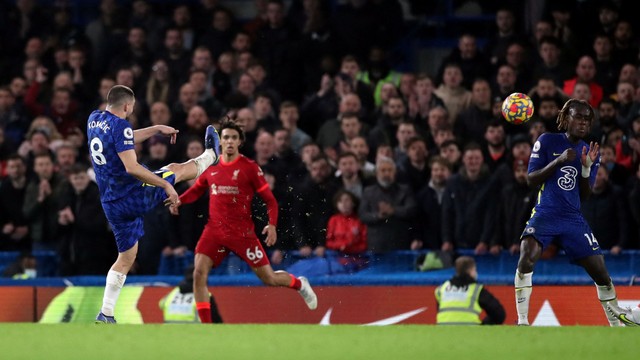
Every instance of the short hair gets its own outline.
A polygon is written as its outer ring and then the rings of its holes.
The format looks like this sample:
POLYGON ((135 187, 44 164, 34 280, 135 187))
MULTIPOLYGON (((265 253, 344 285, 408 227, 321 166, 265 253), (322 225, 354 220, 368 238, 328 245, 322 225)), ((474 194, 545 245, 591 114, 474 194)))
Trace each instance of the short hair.
POLYGON ((427 145, 425 139, 419 136, 414 136, 409 139, 407 143, 407 148, 410 148, 414 143, 421 142, 426 146, 427 145))
POLYGON ((441 156, 437 155, 433 157, 432 157, 430 161, 429 162, 429 166, 430 170, 435 164, 438 164, 446 168, 451 172, 453 171, 452 165, 451 164, 448 160, 441 156))
POLYGON ((290 108, 294 108, 298 109, 298 105, 295 102, 288 100, 282 102, 279 109, 280 109, 281 112, 283 109, 290 108))
POLYGON ((337 211, 337 205, 343 195, 345 195, 349 196, 354 204, 354 212, 358 211, 360 201, 356 195, 355 195, 351 192, 345 189, 339 189, 335 194, 333 197, 332 201, 332 205, 333 205, 335 210, 337 211))
POLYGON ((390 164, 394 167, 392 168, 397 168, 396 164, 393 159, 385 156, 380 156, 376 161, 376 169, 380 165, 384 163, 390 164))
POLYGON ((18 154, 16 153, 15 153, 8 156, 7 161, 7 162, 12 161, 19 161, 23 163, 24 164, 26 164, 26 162, 24 158, 18 154))
POLYGON ((87 172, 88 167, 86 164, 82 163, 77 163, 73 165, 72 165, 70 169, 69 170, 69 174, 72 175, 83 173, 86 174, 87 172))
POLYGON ((482 151, 482 149, 480 145, 476 142, 472 141, 465 145, 463 152, 464 153, 465 153, 469 151, 482 151))
POLYGON ((241 127, 229 116, 225 116, 222 120, 220 127, 220 134, 222 134, 223 130, 226 129, 231 129, 236 131, 239 133, 239 137, 242 143, 244 143, 246 139, 245 134, 241 127))
POLYGON ((472 257, 468 256, 461 256, 455 260, 455 267, 456 275, 459 276, 466 274, 472 269, 477 266, 476 265, 475 261, 472 257))
POLYGON ((448 146, 453 145, 456 146, 460 151, 460 145, 457 141, 453 139, 451 139, 443 141, 440 146, 441 150, 443 148, 450 147, 448 146))
POLYGON ((354 153, 350 151, 347 151, 342 153, 338 156, 337 163, 339 163, 341 159, 349 157, 353 157, 356 161, 357 163, 358 159, 358 158, 355 153, 354 153))
POLYGON ((135 96, 133 90, 126 86, 122 85, 114 85, 109 91, 107 97, 107 104, 110 106, 116 107, 124 105, 125 102, 129 102, 134 100, 135 96))

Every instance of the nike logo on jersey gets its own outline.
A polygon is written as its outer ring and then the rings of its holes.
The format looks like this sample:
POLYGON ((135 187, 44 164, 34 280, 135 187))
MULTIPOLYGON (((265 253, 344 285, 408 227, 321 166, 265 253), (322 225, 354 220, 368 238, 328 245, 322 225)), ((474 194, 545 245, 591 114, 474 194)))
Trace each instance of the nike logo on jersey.
POLYGON ((213 173, 212 171, 211 176, 214 176, 219 172, 217 171, 214 172, 213 173))
POLYGON ((552 155, 555 156, 559 156, 563 154, 559 153, 556 153, 554 151, 552 155))

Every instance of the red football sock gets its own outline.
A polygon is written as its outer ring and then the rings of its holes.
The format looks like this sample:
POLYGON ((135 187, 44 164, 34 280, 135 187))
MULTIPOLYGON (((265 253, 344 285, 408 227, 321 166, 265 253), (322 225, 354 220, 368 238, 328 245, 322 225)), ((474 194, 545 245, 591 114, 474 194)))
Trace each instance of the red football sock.
POLYGON ((212 323, 211 308, 211 306, 209 302, 196 302, 196 307, 201 323, 212 323))
POLYGON ((294 289, 296 290, 300 290, 301 286, 301 281, 293 275, 291 274, 289 274, 291 278, 291 283, 290 281, 289 287, 294 289))

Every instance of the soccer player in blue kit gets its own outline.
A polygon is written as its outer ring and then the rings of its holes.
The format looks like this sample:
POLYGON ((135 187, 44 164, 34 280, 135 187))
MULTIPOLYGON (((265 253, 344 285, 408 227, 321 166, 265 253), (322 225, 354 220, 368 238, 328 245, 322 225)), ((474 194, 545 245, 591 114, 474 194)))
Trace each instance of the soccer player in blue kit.
POLYGON ((594 117, 594 111, 587 101, 572 99, 565 103, 557 118, 558 128, 566 133, 544 133, 534 145, 528 168, 528 181, 530 186, 540 187, 537 202, 521 236, 520 255, 515 278, 516 305, 518 317, 518 325, 529 325, 528 316, 529 303, 532 290, 532 277, 534 266, 543 251, 554 241, 562 247, 572 262, 583 267, 595 283, 598 297, 604 309, 611 326, 621 326, 620 322, 611 311, 611 307, 617 307, 617 297, 598 242, 580 211, 580 201, 590 195, 599 163, 599 144, 591 142, 588 146, 583 139, 589 134, 594 117))
POLYGON ((119 253, 118 257, 107 275, 102 308, 96 319, 96 323, 116 323, 113 312, 121 289, 136 257, 138 246, 138 240, 143 234, 143 215, 163 201, 167 206, 179 204, 179 197, 173 186, 177 182, 193 179, 203 173, 205 169, 219 162, 219 137, 212 125, 207 128, 205 138, 205 151, 199 156, 184 163, 172 163, 162 168, 154 173, 138 163, 134 146, 157 134, 161 134, 171 137, 171 143, 175 143, 177 132, 173 127, 158 125, 136 130, 132 129, 126 118, 133 113, 135 98, 133 91, 126 86, 116 85, 108 92, 106 111, 96 110, 89 115, 87 126, 87 140, 104 212, 113 230, 119 253))

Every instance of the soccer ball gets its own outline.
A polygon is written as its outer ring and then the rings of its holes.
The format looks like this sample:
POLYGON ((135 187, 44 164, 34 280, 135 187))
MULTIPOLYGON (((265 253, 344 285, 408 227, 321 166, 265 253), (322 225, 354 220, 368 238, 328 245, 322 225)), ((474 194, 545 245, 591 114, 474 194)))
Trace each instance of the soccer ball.
POLYGON ((513 93, 504 100, 502 107, 502 114, 506 121, 516 125, 524 123, 530 120, 534 112, 534 107, 531 98, 525 94, 521 93, 513 93))

